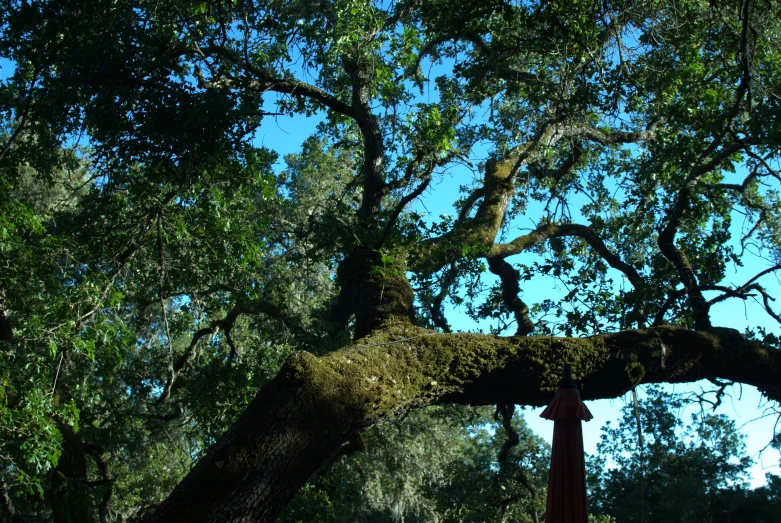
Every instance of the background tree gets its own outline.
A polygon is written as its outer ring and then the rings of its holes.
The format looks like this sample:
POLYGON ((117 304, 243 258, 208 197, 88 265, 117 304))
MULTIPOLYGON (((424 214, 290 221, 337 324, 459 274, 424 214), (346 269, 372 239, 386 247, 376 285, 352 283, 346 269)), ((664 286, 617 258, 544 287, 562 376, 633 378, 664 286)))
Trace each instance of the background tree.
POLYGON ((640 383, 679 382, 708 378, 752 384, 774 401, 781 399, 774 276, 781 266, 779 183, 779 9, 774 1, 743 0, 716 5, 702 1, 465 2, 456 10, 441 0, 206 1, 136 0, 51 3, 1 0, 0 55, 14 66, 0 89, 3 139, 0 146, 0 380, 2 497, 6 518, 35 513, 55 521, 106 521, 148 512, 177 484, 152 521, 271 520, 311 475, 371 425, 429 404, 495 405, 509 420, 514 404, 539 405, 548 402, 563 362, 573 363, 584 398, 617 397, 640 383), (285 169, 275 168, 276 154, 254 142, 253 135, 273 114, 319 116, 323 122, 285 169), (411 204, 460 164, 473 172, 450 216, 428 221, 411 204), (711 307, 726 301, 758 300, 767 315, 745 334, 712 324, 711 307), (445 303, 496 322, 492 335, 453 332, 445 303), (566 286, 567 296, 521 297, 521 283, 542 277, 566 286), (725 280, 731 263, 757 268, 737 285, 725 280))
MULTIPOLYGON (((681 397, 665 393, 656 387, 647 388, 647 398, 640 403, 637 412, 631 404, 623 408, 624 414, 617 427, 605 426, 596 455, 589 465, 593 488, 590 499, 596 511, 611 515, 618 521, 677 521, 684 522, 729 521, 763 521, 763 519, 748 519, 735 513, 737 506, 728 511, 726 499, 740 495, 761 498, 762 488, 754 494, 747 494, 746 475, 752 461, 746 454, 741 435, 736 430, 735 423, 724 416, 704 412, 693 414, 689 424, 682 423, 679 412, 686 406, 681 397), (639 415, 642 436, 638 435, 637 420, 639 415)), ((766 501, 755 506, 756 514, 764 513, 773 506, 766 501)), ((777 478, 771 476, 770 489, 777 478)))
POLYGON ((768 473, 766 485, 750 491, 744 489, 736 488, 721 492, 719 498, 714 505, 714 512, 716 516, 725 519, 725 513, 729 521, 743 521, 761 523, 773 521, 781 506, 781 477, 768 473))
POLYGON ((507 436, 502 422, 486 406, 477 409, 449 406, 413 411, 403 418, 377 426, 364 434, 364 451, 346 457, 319 474, 301 490, 277 521, 284 522, 325 521, 407 522, 490 521, 541 521, 545 508, 549 446, 529 429, 521 416, 512 418, 512 428, 517 437, 517 444, 506 448, 507 436))

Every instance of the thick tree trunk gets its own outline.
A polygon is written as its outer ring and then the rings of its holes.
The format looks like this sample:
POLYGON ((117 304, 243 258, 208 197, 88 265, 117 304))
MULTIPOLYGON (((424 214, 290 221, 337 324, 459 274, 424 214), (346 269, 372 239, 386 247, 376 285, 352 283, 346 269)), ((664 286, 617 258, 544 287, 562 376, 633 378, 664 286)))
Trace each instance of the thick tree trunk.
POLYGON ((503 338, 472 334, 439 334, 400 323, 382 328, 350 348, 318 358, 304 352, 292 356, 276 378, 262 390, 241 418, 187 476, 150 520, 158 522, 248 522, 271 521, 313 472, 361 429, 415 407, 437 403, 502 404, 542 405, 551 399, 562 363, 572 363, 584 399, 618 397, 638 383, 692 381, 707 377, 718 377, 755 385, 772 400, 781 401, 781 352, 768 350, 727 328, 698 332, 669 327, 584 338, 519 337, 503 338))
POLYGON ((151 521, 170 522, 218 521, 222 522, 255 521, 271 521, 309 476, 353 434, 360 429, 360 421, 368 417, 363 402, 354 400, 338 376, 329 372, 309 353, 299 353, 291 358, 276 378, 262 390, 244 414, 183 481, 153 517, 151 521))

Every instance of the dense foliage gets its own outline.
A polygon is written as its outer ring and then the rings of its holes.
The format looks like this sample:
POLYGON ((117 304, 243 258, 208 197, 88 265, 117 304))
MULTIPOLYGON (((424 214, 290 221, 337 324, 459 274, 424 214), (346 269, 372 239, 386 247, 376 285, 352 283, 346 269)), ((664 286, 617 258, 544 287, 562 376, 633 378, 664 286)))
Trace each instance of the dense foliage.
MULTIPOLYGON (((0 0, 0 489, 1 517, 12 520, 118 521, 151 513, 177 484, 181 487, 155 517, 167 520, 187 506, 205 520, 271 519, 308 477, 376 423, 433 403, 498 404, 497 410, 547 401, 563 361, 573 362, 585 397, 616 397, 639 383, 712 379, 752 383, 772 400, 781 401, 777 273, 781 267, 781 47, 781 8, 771 0, 573 0, 565 2, 474 1, 402 0, 396 2, 361 0, 98 0, 65 2, 0 0), (288 114, 319 119, 317 134, 283 159, 254 138, 288 114), (757 302, 746 334, 712 328, 711 307, 728 302, 757 302), (461 186, 448 214, 428 217, 418 202, 444 187, 461 186), (454 309, 490 323, 491 336, 455 334, 454 309), (271 440, 269 424, 247 420, 274 420, 281 440, 271 453, 255 443, 271 440), (200 479, 219 472, 221 489, 204 489, 200 479), (544 290, 521 299, 521 285, 544 290), (271 477, 279 492, 256 486, 271 477)), ((443 504, 435 493, 405 497, 437 486, 423 469, 395 479, 387 460, 410 451, 386 423, 366 459, 384 463, 387 474, 373 479, 375 506, 414 506, 413 512, 471 509, 443 504)), ((441 459, 456 468, 455 452, 475 456, 473 475, 498 472, 483 464, 497 448, 539 462, 544 453, 531 436, 505 448, 467 415, 444 410, 432 415, 410 413, 411 424, 434 425, 448 416, 467 417, 442 432, 457 444, 441 459)), ((343 466, 339 481, 357 481, 359 465, 343 466)), ((502 497, 494 491, 490 510, 502 510, 502 497)))

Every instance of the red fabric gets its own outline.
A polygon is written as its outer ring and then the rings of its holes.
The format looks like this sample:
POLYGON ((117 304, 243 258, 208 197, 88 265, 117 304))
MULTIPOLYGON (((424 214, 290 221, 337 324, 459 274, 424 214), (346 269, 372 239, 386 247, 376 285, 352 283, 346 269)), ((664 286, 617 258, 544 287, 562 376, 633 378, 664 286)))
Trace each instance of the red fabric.
POLYGON ((539 416, 553 421, 566 420, 579 420, 588 421, 594 417, 580 398, 578 390, 574 388, 559 388, 553 400, 539 416))
POLYGON ((586 406, 580 399, 577 389, 559 389, 553 401, 542 413, 541 417, 554 420, 554 427, 545 521, 547 523, 587 523, 588 517, 586 491, 584 454, 581 424, 581 420, 589 421, 593 417, 586 406))

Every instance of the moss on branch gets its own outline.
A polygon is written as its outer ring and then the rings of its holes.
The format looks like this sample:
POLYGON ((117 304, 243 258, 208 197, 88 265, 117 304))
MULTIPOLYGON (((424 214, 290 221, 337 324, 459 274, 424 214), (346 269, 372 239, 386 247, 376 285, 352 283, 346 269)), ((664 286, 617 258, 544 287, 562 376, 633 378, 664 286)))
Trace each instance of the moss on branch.
POLYGON ((717 377, 755 385, 771 399, 781 400, 781 386, 778 377, 781 366, 781 354, 749 340, 732 329, 713 329, 706 331, 692 331, 675 327, 665 327, 582 338, 545 337, 541 336, 503 338, 477 334, 443 334, 397 324, 358 341, 352 348, 333 353, 320 359, 323 370, 334 379, 348 382, 347 390, 374 412, 373 417, 382 417, 421 403, 453 402, 479 404, 512 403, 530 405, 544 405, 557 385, 562 363, 572 364, 584 398, 610 398, 619 396, 639 383, 660 382, 676 383, 717 377), (662 360, 662 342, 666 346, 662 360))

